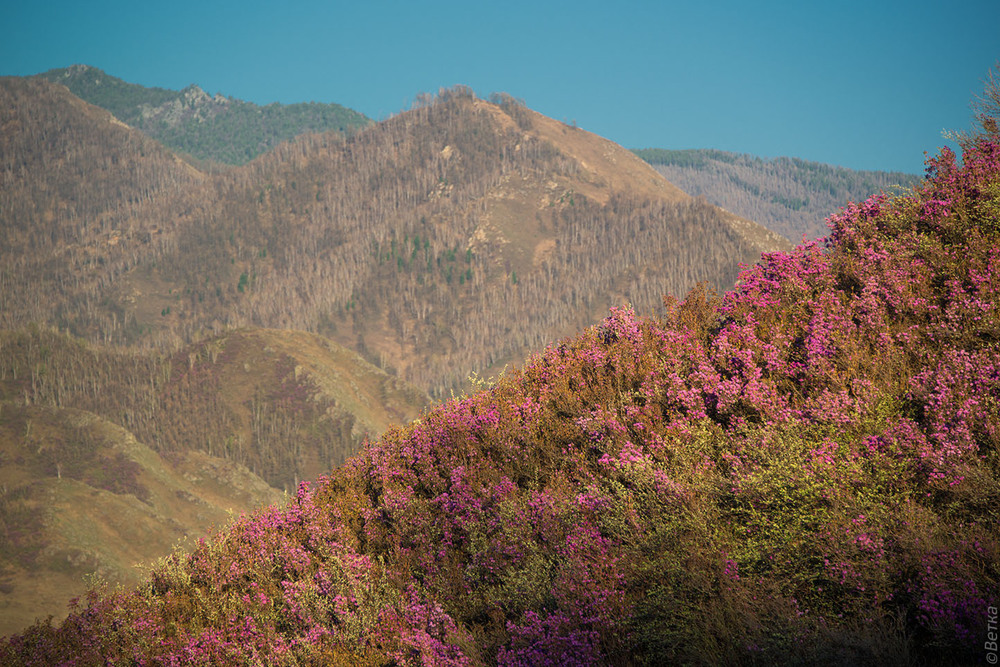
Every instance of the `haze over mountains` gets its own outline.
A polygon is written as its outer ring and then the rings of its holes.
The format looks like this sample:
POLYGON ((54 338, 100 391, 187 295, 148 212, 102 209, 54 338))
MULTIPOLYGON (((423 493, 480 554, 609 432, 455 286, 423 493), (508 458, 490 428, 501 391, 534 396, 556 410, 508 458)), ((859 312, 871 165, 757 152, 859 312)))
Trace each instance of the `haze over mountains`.
POLYGON ((538 114, 504 94, 482 99, 461 87, 421 100, 415 108, 376 124, 333 104, 259 107, 192 88, 177 92, 133 86, 93 68, 77 66, 33 78, 0 78, 0 468, 5 546, 0 555, 0 584, 8 633, 44 613, 61 614, 60 594, 82 592, 81 573, 97 571, 111 582, 134 582, 131 561, 154 559, 182 535, 199 535, 232 512, 247 511, 342 463, 363 441, 419 415, 431 401, 469 387, 469 373, 491 374, 601 319, 611 307, 629 301, 639 313, 661 312, 664 294, 682 296, 700 281, 724 290, 733 284, 740 264, 754 264, 763 252, 791 247, 779 234, 682 191, 631 152, 594 135, 538 114))

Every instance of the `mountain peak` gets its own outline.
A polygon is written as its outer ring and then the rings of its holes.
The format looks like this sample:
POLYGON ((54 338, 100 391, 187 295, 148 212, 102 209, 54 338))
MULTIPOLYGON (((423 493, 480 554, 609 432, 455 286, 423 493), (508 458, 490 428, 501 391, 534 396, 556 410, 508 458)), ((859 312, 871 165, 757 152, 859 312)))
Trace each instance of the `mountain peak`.
POLYGON ((336 104, 269 105, 262 107, 217 93, 213 97, 193 83, 179 91, 128 83, 89 65, 74 65, 67 68, 50 70, 35 76, 66 86, 75 95, 112 113, 116 118, 181 153, 210 163, 243 164, 281 142, 292 139, 297 133, 333 131, 345 136, 372 122, 364 115, 336 104))
MULTIPOLYGON (((525 108, 515 110, 516 103, 508 95, 495 96, 495 101, 474 100, 473 104, 504 111, 509 123, 520 114, 525 133, 551 144, 576 162, 577 168, 571 187, 577 192, 603 205, 607 204, 613 195, 635 196, 677 204, 691 201, 691 196, 669 181, 653 167, 634 153, 609 140, 575 126, 564 123, 525 108)), ((759 252, 790 248, 791 244, 784 238, 752 221, 720 209, 721 215, 734 231, 759 252)))

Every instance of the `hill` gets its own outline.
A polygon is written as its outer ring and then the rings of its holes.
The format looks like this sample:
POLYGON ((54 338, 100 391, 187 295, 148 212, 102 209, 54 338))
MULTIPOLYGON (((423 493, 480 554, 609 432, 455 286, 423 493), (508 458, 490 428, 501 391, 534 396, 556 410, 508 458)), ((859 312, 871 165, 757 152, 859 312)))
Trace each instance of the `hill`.
POLYGON ((549 347, 489 389, 435 408, 407 426, 394 429, 316 485, 302 484, 293 502, 242 518, 188 555, 168 558, 134 591, 94 591, 60 628, 43 622, 0 645, 0 659, 23 664, 151 662, 309 664, 657 664, 886 665, 979 663, 995 626, 1000 577, 1000 141, 993 116, 982 134, 965 139, 962 166, 947 148, 928 162, 928 180, 906 197, 876 196, 834 215, 830 240, 769 254, 719 300, 700 288, 656 321, 618 307, 599 325, 549 347))
POLYGON ((35 76, 65 86, 76 96, 111 113, 119 120, 139 130, 173 150, 208 163, 244 164, 279 144, 303 133, 334 132, 345 136, 371 123, 364 115, 337 104, 305 103, 286 105, 274 103, 263 107, 220 94, 210 95, 194 84, 180 91, 152 88, 126 82, 88 65, 75 65, 68 68, 53 69, 35 76))
POLYGON ((859 202, 878 192, 899 192, 916 186, 920 180, 918 176, 896 172, 860 171, 787 157, 770 159, 715 150, 667 150, 653 148, 634 151, 670 181, 693 196, 703 196, 710 202, 743 217, 750 219, 791 240, 820 238, 828 233, 827 217, 848 201, 859 202))
POLYGON ((485 374, 600 318, 609 306, 628 300, 641 312, 655 312, 662 293, 683 294, 699 281, 731 286, 739 264, 756 262, 762 251, 789 246, 786 241, 755 224, 685 195, 628 151, 594 135, 543 117, 502 94, 487 102, 460 88, 344 139, 328 133, 301 137, 236 170, 210 175, 197 172, 108 115, 43 82, 6 81, 9 126, 31 131, 9 133, 10 206, 0 211, 0 228, 12 241, 0 247, 0 273, 5 283, 0 325, 9 329, 43 321, 90 340, 171 350, 233 327, 295 329, 324 334, 438 398, 460 387, 471 371, 485 374), (121 177, 120 198, 105 192, 88 214, 78 213, 72 188, 88 181, 75 172, 70 185, 47 163, 78 155, 78 137, 60 114, 106 119, 86 144, 95 155, 78 161, 105 163, 108 182, 121 177), (133 174, 163 164, 174 169, 147 188, 131 189, 133 174), (38 105, 51 111, 38 117, 28 111, 38 105))
POLYGON ((136 564, 148 564, 170 552, 182 539, 202 537, 214 526, 224 525, 231 517, 281 500, 283 495, 240 465, 191 450, 162 458, 121 427, 88 411, 0 401, 0 521, 4 537, 0 551, 0 632, 10 635, 49 615, 60 621, 67 616, 66 599, 84 594, 88 587, 86 576, 131 587, 141 582, 143 574, 136 564))
POLYGON ((232 331, 168 354, 144 353, 88 344, 68 336, 36 327, 18 331, 0 331, 0 398, 27 406, 38 405, 87 411, 129 430, 138 440, 164 456, 197 450, 244 465, 278 489, 294 490, 299 480, 313 478, 340 464, 359 449, 364 439, 375 437, 391 425, 414 419, 429 402, 425 394, 363 361, 359 355, 318 336, 298 331, 252 330, 232 331))
POLYGON ((197 539, 233 516, 282 499, 281 489, 294 491, 300 479, 313 479, 335 467, 389 427, 415 418, 428 402, 425 395, 366 363, 358 355, 322 338, 301 332, 255 330, 231 332, 166 355, 91 346, 71 337, 37 328, 0 334, 0 522, 4 537, 0 558, 0 632, 17 632, 46 614, 64 618, 66 597, 87 591, 83 575, 94 575, 111 584, 136 585, 142 573, 135 568, 165 556, 181 538, 197 539))
POLYGON ((430 401, 424 393, 364 361, 358 354, 321 337, 304 332, 253 329, 229 332, 183 349, 163 362, 168 378, 159 389, 160 412, 136 429, 163 451, 183 451, 193 446, 243 464, 277 488, 293 491, 301 479, 313 479, 340 465, 359 449, 364 441, 376 437, 391 426, 415 419, 430 401))

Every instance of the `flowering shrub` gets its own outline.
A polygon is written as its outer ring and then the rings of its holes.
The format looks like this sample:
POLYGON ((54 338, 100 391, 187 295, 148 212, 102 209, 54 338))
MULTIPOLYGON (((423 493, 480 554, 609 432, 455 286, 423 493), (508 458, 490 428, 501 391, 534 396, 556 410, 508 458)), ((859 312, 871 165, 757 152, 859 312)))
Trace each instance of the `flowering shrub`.
POLYGON ((926 184, 906 197, 878 196, 831 216, 831 236, 743 270, 738 288, 716 301, 698 290, 660 321, 638 318, 629 307, 615 308, 603 323, 540 353, 488 390, 441 405, 407 427, 393 429, 329 477, 301 488, 292 502, 242 518, 186 556, 165 559, 137 591, 96 591, 57 629, 43 622, 0 645, 0 662, 24 664, 294 664, 507 665, 625 663, 648 664, 905 664, 912 659, 974 661, 986 635, 987 609, 1000 603, 1000 147, 982 137, 966 146, 961 167, 947 149, 930 161, 926 184))

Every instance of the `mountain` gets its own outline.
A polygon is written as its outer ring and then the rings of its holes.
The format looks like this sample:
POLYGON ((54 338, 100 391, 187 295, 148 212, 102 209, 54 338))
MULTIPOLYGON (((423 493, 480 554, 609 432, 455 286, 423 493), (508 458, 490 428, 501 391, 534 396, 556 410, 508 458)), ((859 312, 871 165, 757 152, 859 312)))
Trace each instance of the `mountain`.
POLYGON ((702 196, 712 203, 758 223, 789 239, 816 239, 830 232, 825 218, 849 201, 860 202, 879 192, 902 192, 917 185, 922 178, 914 175, 896 172, 860 171, 787 157, 769 159, 715 150, 667 150, 653 148, 634 151, 670 181, 693 196, 702 196))
POLYGON ((596 321, 609 306, 628 300, 641 312, 655 312, 664 293, 682 295, 700 280, 730 286, 740 263, 756 263, 762 251, 788 247, 788 242, 757 225, 686 195, 625 149, 596 136, 541 116, 503 95, 483 101, 464 88, 444 92, 438 99, 344 138, 332 134, 306 135, 240 168, 218 174, 199 173, 106 114, 41 81, 6 80, 6 123, 20 131, 7 133, 7 184, 1 192, 14 203, 0 211, 4 247, 18 252, 0 252, 0 276, 5 282, 0 327, 18 328, 32 321, 46 322, 91 340, 170 349, 236 326, 295 329, 322 333, 439 398, 460 387, 471 371, 484 373, 522 358, 530 350, 596 321), (97 187, 83 211, 80 170, 93 161, 106 165, 100 178, 120 178, 120 196, 97 187), (72 123, 59 115, 104 118, 102 129, 85 143, 94 156, 80 154, 72 123), (72 160, 72 180, 46 165, 68 159, 72 160), (157 181, 143 188, 136 174, 157 170, 157 181), (45 117, 28 112, 38 105, 51 110, 45 117))
POLYGON ((965 138, 961 163, 948 148, 928 161, 928 180, 904 197, 875 196, 834 214, 829 239, 770 254, 741 273, 737 286, 719 299, 701 287, 654 320, 618 306, 600 323, 546 348, 481 392, 440 405, 404 427, 391 429, 328 477, 301 486, 293 501, 243 518, 188 554, 166 559, 133 591, 94 590, 60 627, 44 622, 0 644, 0 661, 11 664, 137 664, 566 665, 605 664, 862 665, 977 664, 990 654, 1000 582, 1000 139, 994 116, 982 134, 965 138))
POLYGON ((286 105, 274 103, 263 107, 220 94, 212 96, 193 84, 180 91, 152 88, 126 82, 88 65, 75 65, 68 68, 53 69, 35 76, 67 87, 74 95, 113 114, 119 120, 139 130, 173 150, 208 163, 243 164, 281 143, 303 133, 330 132, 347 135, 372 123, 364 115, 337 104, 305 103, 286 105))

